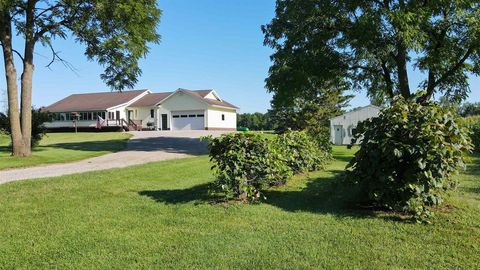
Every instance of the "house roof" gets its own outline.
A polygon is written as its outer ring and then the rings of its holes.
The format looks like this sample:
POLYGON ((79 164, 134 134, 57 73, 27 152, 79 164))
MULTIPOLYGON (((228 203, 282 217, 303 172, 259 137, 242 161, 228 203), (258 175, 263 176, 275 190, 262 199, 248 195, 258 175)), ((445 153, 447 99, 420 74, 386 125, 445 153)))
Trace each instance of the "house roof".
POLYGON ((87 111, 94 111, 96 110, 101 111, 106 110, 109 108, 124 104, 128 102, 142 94, 150 90, 144 89, 142 90, 134 90, 119 92, 102 92, 96 93, 74 94, 67 97, 44 108, 44 110, 52 112, 64 112, 87 111))
POLYGON ((129 107, 150 107, 155 105, 159 103, 172 94, 172 92, 163 92, 161 93, 150 93, 129 105, 129 107))
POLYGON ((213 90, 198 90, 178 89, 177 91, 173 92, 152 93, 148 90, 135 90, 120 92, 103 92, 97 93, 75 94, 69 96, 51 105, 44 108, 44 110, 52 112, 65 112, 88 111, 101 111, 127 103, 130 101, 147 92, 149 92, 141 97, 139 99, 128 105, 128 107, 151 107, 161 103, 162 102, 179 91, 188 93, 193 97, 198 99, 210 106, 238 109, 236 106, 224 100, 221 100, 213 90), (213 92, 218 99, 204 98, 212 92, 213 92))
POLYGON ((209 105, 214 106, 224 107, 228 108, 239 109, 238 107, 224 100, 218 100, 207 98, 204 97, 206 96, 213 91, 215 91, 213 89, 209 90, 192 90, 184 89, 180 89, 178 90, 183 91, 191 93, 192 95, 197 97, 201 99, 209 105))
MULTIPOLYGON (((236 109, 240 109, 232 104, 224 100, 220 100, 208 98, 204 98, 215 90, 211 89, 212 90, 190 90, 181 88, 174 92, 150 93, 141 98, 128 106, 131 107, 149 107, 154 106, 162 103, 166 99, 174 95, 177 91, 185 92, 207 104, 208 105, 236 109)), ((217 96, 217 94, 214 95, 217 96)))

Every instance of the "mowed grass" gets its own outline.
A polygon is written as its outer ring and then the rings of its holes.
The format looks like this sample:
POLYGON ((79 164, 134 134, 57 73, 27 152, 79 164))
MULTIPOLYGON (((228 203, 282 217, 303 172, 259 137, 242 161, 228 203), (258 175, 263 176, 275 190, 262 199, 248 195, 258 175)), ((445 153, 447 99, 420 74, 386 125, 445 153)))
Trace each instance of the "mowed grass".
POLYGON ((49 133, 44 136, 38 147, 35 147, 31 157, 25 158, 17 158, 11 157, 9 147, 11 138, 5 135, 0 135, 0 169, 24 167, 28 167, 43 164, 69 162, 102 155, 122 150, 126 145, 127 140, 132 136, 128 133, 114 132, 101 132, 97 133, 49 133))
POLYGON ((186 159, 153 163, 141 166, 48 179, 13 182, 0 186, 0 264, 3 268, 48 269, 144 269, 148 268, 167 269, 431 269, 477 269, 480 265, 480 157, 472 157, 468 171, 459 176, 462 185, 447 200, 447 206, 439 209, 431 225, 416 224, 389 214, 359 210, 350 200, 349 186, 341 183, 340 176, 346 163, 353 153, 342 147, 334 147, 336 159, 324 171, 296 177, 284 187, 267 191, 267 202, 253 205, 232 204, 228 205, 214 201, 207 195, 208 183, 214 180, 210 172, 208 158, 204 156, 186 159))

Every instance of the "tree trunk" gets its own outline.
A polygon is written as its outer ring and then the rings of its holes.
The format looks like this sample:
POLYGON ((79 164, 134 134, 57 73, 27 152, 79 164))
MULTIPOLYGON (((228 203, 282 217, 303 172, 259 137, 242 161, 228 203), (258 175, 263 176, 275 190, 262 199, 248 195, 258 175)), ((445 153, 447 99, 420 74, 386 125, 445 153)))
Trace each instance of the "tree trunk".
POLYGON ((410 98, 411 94, 409 86, 409 84, 407 66, 407 51, 405 47, 402 43, 403 42, 398 42, 397 47, 398 53, 397 51, 396 62, 398 71, 399 89, 400 92, 402 96, 406 99, 410 98))
POLYGON ((24 70, 21 79, 21 125, 23 144, 24 149, 23 150, 22 156, 31 156, 31 144, 32 122, 32 84, 33 70, 34 68, 33 63, 26 62, 24 65, 24 70))
POLYGON ((30 149, 30 145, 25 145, 23 138, 20 122, 19 107, 17 81, 16 83, 17 75, 14 63, 12 43, 11 18, 7 10, 1 13, 1 19, 0 38, 2 42, 2 47, 4 59, 4 63, 7 86, 8 105, 9 109, 8 111, 9 115, 11 131, 12 149, 12 155, 17 156, 26 156, 30 151, 25 152, 26 148, 30 149))
POLYGON ((35 40, 34 39, 34 10, 36 1, 30 0, 28 2, 26 13, 26 21, 25 44, 23 64, 23 72, 21 78, 21 126, 23 138, 23 146, 25 147, 23 151, 23 156, 31 156, 31 145, 32 123, 32 83, 34 67, 33 62, 33 56, 35 40))

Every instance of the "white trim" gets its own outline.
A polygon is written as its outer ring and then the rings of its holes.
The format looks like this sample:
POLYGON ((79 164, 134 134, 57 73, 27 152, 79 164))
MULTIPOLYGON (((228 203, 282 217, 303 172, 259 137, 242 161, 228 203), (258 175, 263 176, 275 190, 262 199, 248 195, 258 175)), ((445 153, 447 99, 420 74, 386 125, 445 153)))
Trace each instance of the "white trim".
POLYGON ((214 89, 210 89, 210 90, 209 94, 213 92, 213 93, 217 99, 221 102, 223 102, 223 101, 218 94, 214 89))
POLYGON ((114 110, 120 107, 127 106, 138 100, 148 94, 152 93, 151 90, 147 89, 145 91, 140 94, 129 101, 118 105, 116 105, 112 107, 107 108, 106 110, 114 110))
POLYGON ((201 101, 203 103, 208 106, 210 106, 211 105, 202 98, 191 93, 186 89, 178 88, 180 89, 178 89, 170 95, 164 99, 159 103, 161 103, 165 101, 170 98, 176 94, 180 92, 187 94, 196 99, 201 101))

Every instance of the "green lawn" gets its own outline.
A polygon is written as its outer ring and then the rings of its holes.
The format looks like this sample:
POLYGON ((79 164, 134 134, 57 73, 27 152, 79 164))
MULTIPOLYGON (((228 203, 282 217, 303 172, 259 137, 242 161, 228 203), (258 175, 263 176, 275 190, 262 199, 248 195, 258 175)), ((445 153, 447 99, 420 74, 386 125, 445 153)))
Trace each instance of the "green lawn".
POLYGON ((35 148, 31 157, 27 158, 14 158, 10 156, 9 146, 10 144, 10 138, 5 135, 0 135, 0 169, 35 166, 36 165, 52 163, 61 163, 74 161, 102 155, 121 150, 125 147, 127 141, 131 135, 127 133, 113 132, 103 132, 101 133, 49 133, 44 136, 39 146, 35 148))
POLYGON ((285 187, 269 191, 266 203, 251 205, 226 205, 214 202, 206 195, 207 185, 212 180, 207 156, 160 162, 134 167, 41 180, 13 182, 0 186, 0 268, 121 269, 130 268, 185 269, 336 269, 426 269, 476 269, 480 264, 480 156, 473 157, 468 171, 460 176, 461 186, 447 201, 448 206, 439 211, 431 225, 411 223, 392 215, 359 210, 349 200, 348 186, 342 185, 338 176, 353 153, 342 147, 335 147, 336 161, 328 166, 327 171, 296 177, 285 187))

